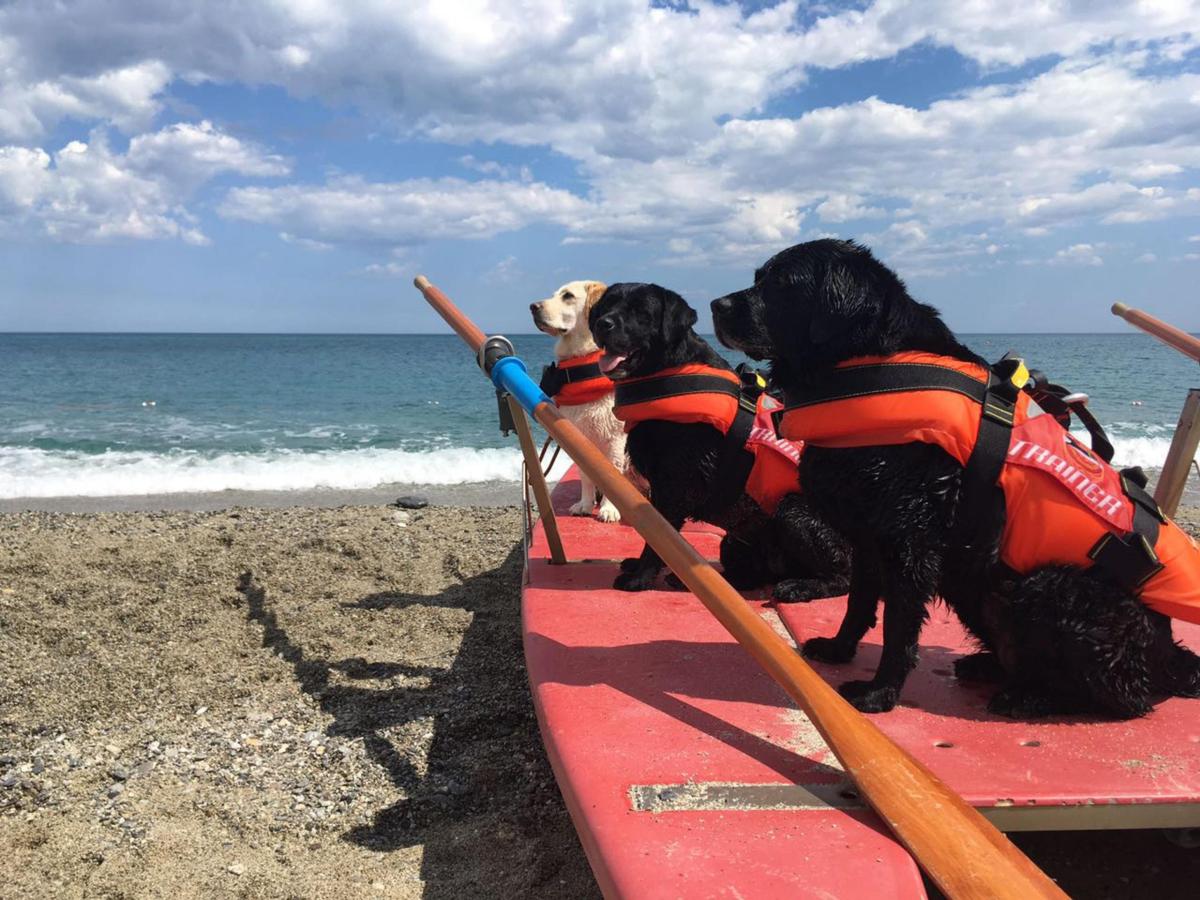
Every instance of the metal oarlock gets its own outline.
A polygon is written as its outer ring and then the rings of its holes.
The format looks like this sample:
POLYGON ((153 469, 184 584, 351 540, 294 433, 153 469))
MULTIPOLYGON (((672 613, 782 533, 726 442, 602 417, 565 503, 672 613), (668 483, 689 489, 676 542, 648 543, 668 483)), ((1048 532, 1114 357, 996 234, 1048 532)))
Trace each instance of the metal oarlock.
POLYGON ((494 335, 488 337, 477 353, 477 361, 480 367, 490 377, 496 362, 503 358, 515 356, 515 347, 511 340, 502 335, 494 335))

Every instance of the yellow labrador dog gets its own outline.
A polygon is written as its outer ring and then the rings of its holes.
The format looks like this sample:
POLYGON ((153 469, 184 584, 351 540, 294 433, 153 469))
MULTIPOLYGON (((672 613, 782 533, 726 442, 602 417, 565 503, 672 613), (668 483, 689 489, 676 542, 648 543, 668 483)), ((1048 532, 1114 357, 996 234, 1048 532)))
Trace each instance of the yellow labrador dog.
MULTIPOLYGON (((600 353, 588 327, 588 313, 607 287, 596 281, 572 281, 562 286, 546 299, 532 303, 530 307, 535 326, 541 331, 557 338, 554 349, 556 362, 545 370, 542 380, 542 389, 553 398, 563 414, 606 455, 613 465, 623 472, 628 468, 625 450, 626 438, 622 423, 613 416, 613 383, 600 372, 598 364, 600 353)), ((596 503, 597 491, 591 480, 581 473, 581 498, 570 510, 574 515, 591 515, 596 503)), ((605 522, 617 522, 620 517, 619 510, 606 498, 601 497, 597 518, 605 522)))

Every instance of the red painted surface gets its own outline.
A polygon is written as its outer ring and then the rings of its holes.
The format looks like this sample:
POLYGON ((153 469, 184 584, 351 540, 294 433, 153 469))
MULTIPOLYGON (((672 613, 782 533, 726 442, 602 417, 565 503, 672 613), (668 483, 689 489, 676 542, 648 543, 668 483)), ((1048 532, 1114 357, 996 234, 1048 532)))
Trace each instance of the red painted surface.
MULTIPOLYGON (((610 590, 617 559, 639 553, 643 542, 632 529, 564 514, 579 490, 573 477, 554 493, 564 543, 569 558, 605 561, 551 567, 540 528, 535 535, 523 605, 526 655, 543 737, 567 804, 601 886, 612 897, 743 897, 788 896, 850 898, 924 897, 919 874, 909 857, 866 810, 634 812, 628 791, 631 786, 718 782, 769 784, 841 782, 842 774, 806 719, 689 593, 667 590, 630 594, 610 590)), ((1084 717, 1019 723, 986 713, 987 687, 959 684, 951 675, 953 659, 972 650, 955 618, 939 605, 922 635, 921 663, 907 684, 900 708, 872 720, 976 806, 1042 806, 1064 804, 1200 803, 1200 700, 1166 699, 1146 718, 1132 722, 1103 722, 1084 717)), ((845 598, 778 606, 777 613, 797 640, 835 633, 845 598)), ((870 632, 853 664, 816 667, 833 683, 870 676, 879 657, 880 629, 870 632)), ((684 532, 706 557, 716 558, 719 530, 690 524, 684 532)), ((1200 648, 1200 626, 1175 622, 1176 635, 1195 649, 1200 648)))
MULTIPOLYGON (((942 605, 934 607, 921 636, 921 662, 904 687, 900 708, 872 718, 884 731, 918 758, 975 806, 1043 806, 1063 804, 1159 803, 1200 802, 1200 700, 1171 698, 1159 703, 1151 714, 1139 720, 1114 722, 1081 715, 1052 720, 1014 721, 987 713, 986 704, 994 688, 957 681, 952 674, 953 660, 974 650, 957 619, 942 605)), ((809 603, 780 605, 777 611, 798 644, 813 636, 833 636, 844 612, 844 598, 809 603)), ((844 666, 814 665, 832 683, 872 677, 880 655, 883 622, 869 633, 853 662, 844 666)), ((1200 626, 1176 620, 1174 634, 1192 649, 1200 649, 1200 626)))
MULTIPOLYGON (((618 559, 641 552, 641 539, 632 529, 561 514, 559 522, 569 558, 610 560, 552 567, 540 529, 535 537, 523 607, 526 658, 543 737, 562 792, 598 880, 608 897, 723 897, 918 898, 926 896, 915 864, 869 811, 634 811, 629 792, 631 786, 718 782, 757 784, 836 783, 843 779, 811 725, 690 593, 668 590, 629 594, 610 590, 618 559)), ((706 556, 715 557, 720 533, 705 526, 690 526, 684 532, 706 556)), ((574 479, 554 492, 560 515, 578 495, 574 479)))

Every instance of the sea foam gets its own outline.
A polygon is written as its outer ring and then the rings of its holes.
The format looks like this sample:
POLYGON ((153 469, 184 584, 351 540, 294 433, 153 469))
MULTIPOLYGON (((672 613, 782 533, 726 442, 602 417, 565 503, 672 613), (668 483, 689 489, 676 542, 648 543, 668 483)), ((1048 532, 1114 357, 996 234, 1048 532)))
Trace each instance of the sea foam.
MULTIPOLYGON (((0 498, 38 498, 68 496, 116 496, 244 490, 365 489, 391 483, 458 484, 495 481, 519 481, 522 454, 515 448, 454 448, 425 451, 373 448, 308 452, 279 450, 251 453, 205 454, 188 450, 166 452, 114 451, 98 454, 19 447, 0 447, 0 498)), ((567 468, 562 455, 553 474, 558 477, 567 468)))
MULTIPOLYGON (((391 483, 458 484, 497 481, 518 482, 522 457, 516 448, 451 448, 421 451, 380 448, 310 451, 280 449, 256 452, 206 453, 183 449, 166 452, 114 451, 99 453, 19 447, 0 447, 0 499, 72 496, 117 496, 245 490, 365 489, 391 483)), ((1170 443, 1169 434, 1162 436, 1111 435, 1115 449, 1114 465, 1157 469, 1164 463, 1170 443)), ((561 453, 551 477, 560 477, 571 462, 561 453)), ((1076 434, 1086 444, 1086 432, 1076 434)))

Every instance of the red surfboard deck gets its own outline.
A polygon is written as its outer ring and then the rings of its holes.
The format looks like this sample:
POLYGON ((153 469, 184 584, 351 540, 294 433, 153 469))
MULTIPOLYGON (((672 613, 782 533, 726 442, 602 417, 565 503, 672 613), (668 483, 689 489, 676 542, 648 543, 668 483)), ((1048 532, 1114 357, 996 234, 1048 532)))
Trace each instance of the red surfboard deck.
MULTIPOLYGON (((1166 698, 1146 718, 1115 722, 1082 715, 1045 720, 1016 721, 987 713, 986 705, 995 688, 956 680, 951 672, 954 660, 975 650, 955 616, 938 604, 921 634, 921 662, 906 683, 899 708, 872 720, 1004 830, 1032 830, 1200 826, 1200 699, 1166 698)), ((781 604, 777 612, 796 641, 835 634, 845 608, 845 597, 806 604, 781 604)), ((882 625, 869 632, 852 663, 841 666, 813 664, 831 684, 872 677, 881 652, 882 625)), ((1200 626, 1175 620, 1174 636, 1194 650, 1200 650, 1200 626)))
MULTIPOLYGON (((688 592, 665 590, 631 594, 611 590, 617 560, 640 552, 642 540, 632 529, 565 514, 579 489, 573 472, 553 494, 569 565, 552 566, 540 527, 535 530, 523 603, 526 659, 543 738, 563 794, 598 881, 609 897, 923 897, 924 891, 916 865, 849 788, 843 773, 809 721, 688 592)), ((909 679, 900 707, 872 720, 1005 830, 1200 826, 1200 700, 1169 699, 1135 722, 1100 722, 1086 717, 1019 723, 986 713, 987 687, 959 683, 952 677, 952 660, 972 650, 956 619, 937 606, 922 636, 922 663, 909 679)), ((782 633, 802 639, 835 632, 844 609, 845 597, 769 608, 759 599, 748 600, 782 633)), ((831 683, 871 675, 879 656, 880 630, 869 633, 853 664, 816 667, 831 683)), ((705 557, 716 559, 720 532, 706 525, 689 525, 683 532, 705 557)), ((1200 627, 1176 622, 1176 636, 1200 649, 1200 627)))
MULTIPOLYGON (((618 559, 639 553, 643 542, 633 529, 565 514, 579 492, 573 475, 553 492, 568 558, 604 561, 551 565, 541 527, 535 531, 523 601, 524 642, 531 687, 548 756, 595 875, 606 896, 635 898, 752 897, 920 898, 926 896, 918 868, 882 825, 845 787, 844 775, 809 721, 690 593, 666 590, 632 594, 611 590, 618 559), (802 796, 777 796, 797 784, 807 785, 802 796)), ((715 559, 720 533, 705 525, 686 527, 685 534, 707 556, 715 559)))

